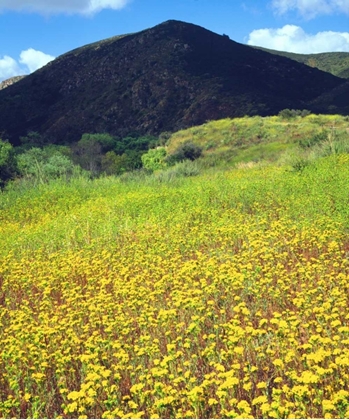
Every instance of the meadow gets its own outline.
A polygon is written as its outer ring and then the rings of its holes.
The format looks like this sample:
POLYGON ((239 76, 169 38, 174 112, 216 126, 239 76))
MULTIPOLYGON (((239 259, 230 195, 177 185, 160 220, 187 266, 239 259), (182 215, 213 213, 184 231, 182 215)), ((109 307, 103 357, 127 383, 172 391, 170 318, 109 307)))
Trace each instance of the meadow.
POLYGON ((0 195, 0 417, 19 418, 349 418, 349 239, 349 154, 336 154, 314 161, 297 172, 287 165, 265 164, 207 170, 196 176, 167 180, 154 176, 141 179, 107 177, 94 180, 76 178, 67 183, 59 180, 31 188, 9 188, 0 195))

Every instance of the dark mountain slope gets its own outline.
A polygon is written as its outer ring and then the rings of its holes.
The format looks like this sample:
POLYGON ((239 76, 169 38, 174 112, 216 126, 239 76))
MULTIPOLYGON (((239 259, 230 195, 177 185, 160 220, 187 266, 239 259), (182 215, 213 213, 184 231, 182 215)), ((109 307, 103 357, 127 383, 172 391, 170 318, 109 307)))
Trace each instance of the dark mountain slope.
POLYGON ((292 59, 296 61, 307 65, 311 67, 320 69, 320 70, 328 72, 336 76, 343 78, 349 78, 349 52, 334 52, 311 54, 302 54, 273 50, 260 47, 253 47, 267 52, 277 55, 283 56, 292 59))
POLYGON ((319 112, 325 113, 340 114, 349 115, 349 80, 347 82, 331 90, 326 92, 311 102, 310 107, 316 112, 321 113, 319 112))
POLYGON ((4 132, 15 145, 19 137, 30 131, 37 131, 46 136, 48 142, 67 143, 78 140, 83 132, 104 132, 124 136, 131 132, 142 134, 157 134, 199 124, 211 119, 259 114, 264 115, 274 114, 284 108, 306 108, 308 102, 341 84, 343 80, 283 57, 278 56, 237 43, 198 26, 176 21, 169 21, 150 29, 137 33, 102 41, 80 48, 63 55, 33 74, 0 92, 0 132, 4 132))

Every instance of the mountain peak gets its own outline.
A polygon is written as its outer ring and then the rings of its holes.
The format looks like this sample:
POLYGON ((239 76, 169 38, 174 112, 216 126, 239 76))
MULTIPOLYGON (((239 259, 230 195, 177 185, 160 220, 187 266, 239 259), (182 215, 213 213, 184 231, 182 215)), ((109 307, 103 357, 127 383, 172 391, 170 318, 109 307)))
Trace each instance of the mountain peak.
POLYGON ((272 115, 285 108, 307 108, 310 101, 343 83, 342 79, 281 57, 231 41, 227 36, 220 35, 193 24, 175 20, 169 20, 152 28, 136 33, 117 36, 70 51, 8 89, 0 90, 0 132, 4 132, 13 143, 18 143, 20 136, 26 135, 28 131, 36 131, 44 135, 48 142, 63 143, 78 141, 83 133, 108 132, 114 135, 125 136, 132 133, 157 135, 165 131, 172 131, 203 123, 208 120, 247 115, 272 115))

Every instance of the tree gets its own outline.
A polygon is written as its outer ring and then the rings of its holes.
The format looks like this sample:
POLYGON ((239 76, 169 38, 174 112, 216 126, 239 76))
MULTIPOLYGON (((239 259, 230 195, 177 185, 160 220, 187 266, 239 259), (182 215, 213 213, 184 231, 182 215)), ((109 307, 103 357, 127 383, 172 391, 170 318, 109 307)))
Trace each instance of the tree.
POLYGON ((106 154, 102 159, 102 170, 108 175, 120 175, 125 172, 126 172, 127 168, 127 158, 125 154, 121 155, 116 154, 114 151, 110 151, 106 153, 106 154))
POLYGON ((39 132, 29 131, 26 136, 21 136, 20 139, 21 144, 20 149, 24 150, 28 150, 34 147, 42 148, 44 145, 44 139, 39 132))
POLYGON ((14 155, 14 150, 12 145, 8 142, 0 139, 0 187, 3 187, 7 181, 11 179, 15 176, 17 172, 17 168, 16 161, 14 155))
POLYGON ((57 151, 55 151, 51 154, 49 149, 33 148, 17 156, 18 168, 20 174, 25 178, 30 179, 36 182, 44 183, 56 178, 67 177, 71 176, 75 172, 75 167, 72 161, 68 157, 57 151))
POLYGON ((94 138, 88 135, 84 135, 79 141, 74 148, 74 161, 80 165, 84 169, 90 171, 92 175, 97 176, 101 171, 102 151, 102 147, 98 141, 94 138))

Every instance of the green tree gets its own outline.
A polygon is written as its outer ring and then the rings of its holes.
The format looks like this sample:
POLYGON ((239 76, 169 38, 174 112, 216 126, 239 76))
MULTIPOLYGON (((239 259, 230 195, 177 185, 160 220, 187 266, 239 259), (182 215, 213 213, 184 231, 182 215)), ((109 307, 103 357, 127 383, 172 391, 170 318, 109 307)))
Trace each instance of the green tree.
POLYGON ((8 142, 0 139, 0 187, 3 187, 7 181, 11 179, 16 175, 17 169, 16 161, 14 155, 14 150, 12 145, 8 142))
POLYGON ((18 155, 17 160, 18 168, 19 172, 23 178, 29 179, 35 182, 44 183, 53 179, 65 177, 67 178, 72 176, 76 169, 72 161, 68 157, 57 151, 52 154, 48 150, 37 148, 32 148, 26 152, 18 155))
POLYGON ((89 171, 94 176, 99 175, 101 171, 102 151, 102 147, 99 142, 92 137, 87 136, 83 136, 74 148, 74 161, 80 165, 84 169, 89 171))
POLYGON ((125 154, 121 155, 116 154, 114 151, 109 151, 103 156, 102 161, 102 170, 108 175, 120 175, 123 173, 127 171, 127 157, 125 154))
POLYGON ((41 135, 40 133, 33 131, 29 131, 26 136, 21 136, 20 138, 21 146, 19 146, 19 149, 24 151, 36 147, 42 148, 44 145, 44 139, 41 135))

